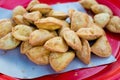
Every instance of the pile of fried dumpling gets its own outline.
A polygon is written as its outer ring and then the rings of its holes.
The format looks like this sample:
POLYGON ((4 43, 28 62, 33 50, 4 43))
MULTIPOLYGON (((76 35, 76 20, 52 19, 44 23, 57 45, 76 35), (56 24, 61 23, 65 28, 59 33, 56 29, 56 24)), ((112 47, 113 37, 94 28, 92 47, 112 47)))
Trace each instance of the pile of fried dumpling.
POLYGON ((16 6, 13 10, 13 12, 12 19, 4 19, 0 20, 0 49, 4 50, 8 50, 13 49, 20 45, 20 52, 25 55, 34 63, 40 65, 46 65, 50 64, 54 71, 59 72, 65 69, 75 57, 76 57, 84 63, 89 65, 91 58, 91 53, 96 55, 100 57, 108 57, 110 56, 112 52, 110 44, 103 29, 105 28, 112 32, 116 33, 120 33, 120 18, 117 16, 113 16, 111 9, 104 5, 100 4, 97 3, 96 0, 80 0, 79 3, 85 8, 92 11, 96 14, 93 16, 88 15, 90 14, 85 13, 75 10, 71 9, 66 13, 60 11, 56 11, 54 10, 47 4, 40 3, 38 0, 33 0, 28 4, 29 5, 25 8, 21 6, 16 6), (70 23, 69 23, 65 20, 70 17, 70 23), (89 45, 91 41, 94 41, 93 45, 89 45))

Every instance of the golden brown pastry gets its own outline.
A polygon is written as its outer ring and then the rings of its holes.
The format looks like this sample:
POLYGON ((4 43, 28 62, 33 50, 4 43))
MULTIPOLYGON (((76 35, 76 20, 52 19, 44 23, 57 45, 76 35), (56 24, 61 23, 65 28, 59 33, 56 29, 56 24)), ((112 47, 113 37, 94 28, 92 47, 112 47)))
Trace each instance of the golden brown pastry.
POLYGON ((89 64, 91 59, 91 49, 89 44, 87 40, 83 39, 81 40, 82 42, 82 47, 81 51, 76 51, 76 55, 80 60, 86 64, 89 64))
POLYGON ((51 67, 57 72, 59 72, 63 70, 71 63, 75 56, 75 53, 73 51, 69 51, 67 52, 61 53, 53 52, 50 54, 49 59, 51 67))
POLYGON ((34 28, 26 25, 21 25, 23 24, 19 25, 16 25, 12 30, 12 35, 17 39, 23 41, 27 41, 29 37, 29 35, 33 32, 34 28))
POLYGON ((120 17, 116 16, 113 16, 106 27, 110 32, 119 33, 120 33, 120 17))
POLYGON ((24 19, 22 15, 17 15, 13 17, 14 22, 17 24, 23 24, 30 25, 30 23, 26 20, 24 19))
POLYGON ((53 17, 63 20, 64 20, 69 16, 65 13, 60 11, 55 11, 54 10, 50 11, 47 15, 49 17, 53 17))
POLYGON ((32 45, 28 42, 30 41, 23 41, 20 46, 20 50, 21 54, 27 54, 27 53, 32 47, 32 45))
POLYGON ((62 37, 56 37, 52 38, 47 41, 46 42, 44 45, 45 48, 53 52, 66 52, 68 50, 68 46, 65 42, 62 37))
POLYGON ((71 29, 75 31, 76 31, 81 28, 86 27, 87 27, 89 19, 88 15, 85 13, 77 11, 73 11, 75 12, 72 12, 71 17, 71 29))
POLYGON ((80 0, 79 2, 84 8, 89 9, 91 8, 91 6, 98 4, 96 0, 80 0))
POLYGON ((42 46, 36 46, 38 47, 34 47, 29 50, 27 54, 26 54, 29 59, 36 64, 41 65, 45 65, 49 64, 49 59, 50 51, 46 49, 42 46))
POLYGON ((111 55, 112 51, 111 47, 106 37, 107 36, 103 36, 101 37, 93 44, 91 48, 92 52, 98 56, 103 57, 109 57, 111 55))
POLYGON ((26 10, 23 6, 16 6, 13 10, 13 14, 12 15, 13 17, 17 15, 22 15, 28 12, 26 10))
POLYGON ((79 37, 83 39, 90 40, 94 40, 105 34, 103 29, 98 26, 94 24, 91 24, 90 27, 86 28, 81 28, 76 32, 79 37))
POLYGON ((8 19, 1 19, 0 22, 0 38, 1 38, 7 34, 12 31, 12 26, 13 28, 12 22, 8 19))
POLYGON ((75 32, 71 30, 66 28, 67 29, 63 31, 63 35, 62 36, 65 40, 66 42, 72 49, 80 51, 82 47, 81 41, 78 36, 75 32))
POLYGON ((105 5, 99 4, 95 5, 94 4, 91 8, 91 9, 95 14, 102 13, 108 13, 111 17, 113 14, 113 13, 111 9, 105 5))
POLYGON ((35 20, 35 25, 40 29, 53 30, 60 29, 62 26, 63 22, 60 20, 52 17, 48 17, 46 18, 40 19, 36 21, 35 20))
POLYGON ((47 5, 49 4, 44 4, 40 3, 42 4, 36 4, 29 10, 32 11, 39 11, 43 14, 47 14, 48 13, 52 10, 51 6, 47 5))
POLYGON ((27 10, 29 11, 33 6, 40 3, 38 0, 31 0, 26 9, 27 10))
POLYGON ((1 38, 0 41, 0 49, 4 50, 8 50, 16 48, 20 43, 20 41, 14 38, 11 33, 8 33, 8 34, 1 38))
POLYGON ((31 23, 35 23, 33 22, 41 18, 42 16, 42 14, 38 11, 33 11, 35 12, 25 13, 23 16, 25 19, 26 20, 31 23))
POLYGON ((50 31, 42 29, 38 29, 40 30, 36 30, 31 33, 29 39, 29 43, 33 46, 42 45, 48 40, 58 35, 54 33, 56 32, 54 31, 50 32, 50 31))
POLYGON ((98 13, 100 14, 96 14, 94 17, 94 22, 99 26, 102 28, 104 28, 108 23, 110 19, 110 15, 107 13, 98 13))
POLYGON ((65 21, 61 21, 63 22, 62 25, 62 26, 58 31, 59 36, 63 35, 62 34, 62 32, 64 28, 69 28, 70 30, 70 26, 69 23, 65 21))

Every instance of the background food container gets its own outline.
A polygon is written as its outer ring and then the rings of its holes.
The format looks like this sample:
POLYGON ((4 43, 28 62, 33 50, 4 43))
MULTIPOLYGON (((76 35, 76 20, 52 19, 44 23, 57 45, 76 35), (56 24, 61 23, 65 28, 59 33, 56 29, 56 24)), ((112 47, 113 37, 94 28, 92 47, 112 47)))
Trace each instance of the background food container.
MULTIPOLYGON (((112 47, 114 57, 115 56, 117 60, 117 61, 113 63, 108 65, 104 65, 96 67, 83 69, 74 70, 72 71, 60 74, 56 75, 58 74, 47 76, 41 77, 34 80, 79 80, 83 79, 90 80, 94 79, 99 80, 97 79, 103 80, 101 79, 115 80, 120 78, 120 34, 118 34, 112 33, 106 30, 107 34, 107 36, 112 47)), ((29 0, 0 0, 0 7, 9 9, 13 9, 15 6, 19 5, 23 5, 24 7, 31 1, 29 0)), ((115 15, 120 16, 120 0, 96 0, 100 3, 106 5, 111 8, 114 14, 115 15)), ((50 4, 63 3, 68 2, 72 2, 77 1, 79 0, 40 0, 40 2, 50 4)), ((18 79, 17 79, 1 74, 0 75, 0 80, 20 80, 18 79)))

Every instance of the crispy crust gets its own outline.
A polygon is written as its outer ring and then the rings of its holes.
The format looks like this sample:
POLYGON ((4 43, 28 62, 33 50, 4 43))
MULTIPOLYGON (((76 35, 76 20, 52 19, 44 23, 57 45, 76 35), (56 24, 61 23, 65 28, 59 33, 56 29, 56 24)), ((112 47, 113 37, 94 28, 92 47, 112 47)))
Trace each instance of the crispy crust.
POLYGON ((32 47, 32 45, 30 45, 29 41, 26 41, 22 42, 20 46, 20 50, 21 54, 27 54, 28 50, 30 50, 32 47))
POLYGON ((56 52, 51 53, 49 59, 51 67, 57 72, 59 72, 65 69, 70 63, 74 58, 75 57, 75 53, 72 51, 68 51, 70 52, 60 53, 54 53, 56 52))
POLYGON ((108 23, 110 19, 110 15, 107 13, 100 13, 94 16, 94 22, 98 25, 100 26, 98 27, 104 28, 108 23))
POLYGON ((40 3, 38 0, 31 0, 31 1, 28 5, 26 9, 27 10, 29 11, 33 6, 40 3))
POLYGON ((103 57, 109 57, 111 55, 112 51, 111 47, 106 37, 107 36, 103 36, 101 37, 93 44, 91 48, 92 52, 98 56, 103 57))
POLYGON ((46 18, 40 19, 36 21, 35 20, 35 25, 40 29, 54 30, 59 29, 62 27, 63 22, 60 20, 52 17, 48 17, 46 18))
POLYGON ((41 65, 45 65, 49 64, 49 59, 50 51, 46 49, 42 46, 36 46, 38 47, 34 47, 29 50, 26 55, 27 55, 27 56, 30 60, 36 64, 41 65))
POLYGON ((94 40, 105 34, 103 29, 98 26, 94 24, 89 25, 93 27, 83 28, 81 28, 76 32, 79 37, 83 39, 90 40, 94 40))
POLYGON ((88 9, 92 8, 90 7, 99 3, 95 0, 80 0, 79 2, 84 8, 88 9))
POLYGON ((36 30, 31 33, 29 39, 29 43, 33 46, 43 45, 45 42, 51 38, 55 37, 56 35, 56 33, 51 32, 47 30, 41 29, 37 30, 36 30))
POLYGON ((120 17, 116 16, 113 16, 106 27, 110 32, 119 33, 120 33, 120 17))
POLYGON ((75 32, 69 29, 67 29, 63 31, 63 37, 68 45, 73 49, 76 50, 80 51, 82 47, 81 41, 78 36, 75 32))
POLYGON ((26 10, 23 6, 16 6, 13 10, 13 16, 12 14, 13 17, 17 15, 22 15, 28 12, 26 10))
POLYGON ((72 15, 71 18, 71 29, 75 31, 76 31, 81 28, 86 27, 87 27, 89 20, 89 18, 87 14, 82 12, 76 11, 75 11, 70 15, 72 15))
POLYGON ((33 23, 35 23, 33 22, 41 18, 42 16, 42 14, 38 11, 33 11, 35 12, 25 13, 23 16, 28 22, 33 23), (32 16, 32 17, 31 18, 31 16, 32 16))
POLYGON ((1 19, 0 22, 0 38, 4 37, 6 35, 10 32, 12 31, 12 26, 13 28, 12 22, 8 19, 1 19))
POLYGON ((5 50, 10 50, 16 48, 20 43, 20 41, 14 38, 11 33, 8 33, 8 34, 1 38, 0 41, 0 49, 5 50))
POLYGON ((32 11, 39 11, 43 14, 45 14, 49 13, 52 9, 49 5, 45 4, 36 4, 29 10, 32 11))
POLYGON ((69 16, 65 13, 60 11, 55 11, 53 10, 49 12, 46 16, 50 17, 54 17, 62 20, 64 20, 69 16))
POLYGON ((111 9, 105 5, 99 4, 95 5, 94 4, 91 8, 91 9, 95 14, 102 13, 107 13, 111 15, 109 16, 113 16, 113 13, 111 9))
POLYGON ((68 46, 67 45, 63 39, 62 37, 55 37, 53 38, 52 38, 47 41, 46 42, 44 45, 45 48, 53 52, 66 52, 68 50, 68 46))
POLYGON ((32 31, 35 29, 31 27, 26 25, 18 25, 13 28, 12 29, 12 35, 17 39, 23 41, 27 41, 29 37, 29 36, 32 32, 32 31))
POLYGON ((82 39, 81 42, 82 40, 82 50, 80 51, 76 51, 76 56, 82 61, 86 64, 89 64, 91 59, 91 49, 89 44, 87 40, 82 39))

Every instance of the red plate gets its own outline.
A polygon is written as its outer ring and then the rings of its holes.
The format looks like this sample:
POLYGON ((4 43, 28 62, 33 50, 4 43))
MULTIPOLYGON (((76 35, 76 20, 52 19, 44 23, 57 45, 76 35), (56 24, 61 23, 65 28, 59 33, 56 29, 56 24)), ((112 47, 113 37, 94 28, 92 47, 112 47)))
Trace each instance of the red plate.
MULTIPOLYGON (((119 36, 120 34, 115 34, 110 32, 106 30, 108 39, 112 47, 113 55, 116 57, 117 61, 111 64, 107 65, 100 66, 91 68, 81 69, 75 70, 68 72, 57 75, 52 75, 41 77, 34 80, 82 80, 80 79, 91 80, 95 79, 98 80, 115 80, 120 78, 120 36, 119 36)), ((20 5, 26 6, 30 1, 31 0, 0 0, 0 7, 6 8, 9 9, 13 9, 15 6, 20 5)), ((99 3, 104 4, 110 7, 112 10, 114 14, 115 15, 120 16, 120 0, 97 0, 99 3)), ((39 1, 45 3, 50 4, 60 3, 59 2, 61 3, 70 2, 78 1, 76 0, 41 0, 39 1)), ((1 74, 0 75, 0 80, 20 80, 18 79, 17 79, 1 74)))

